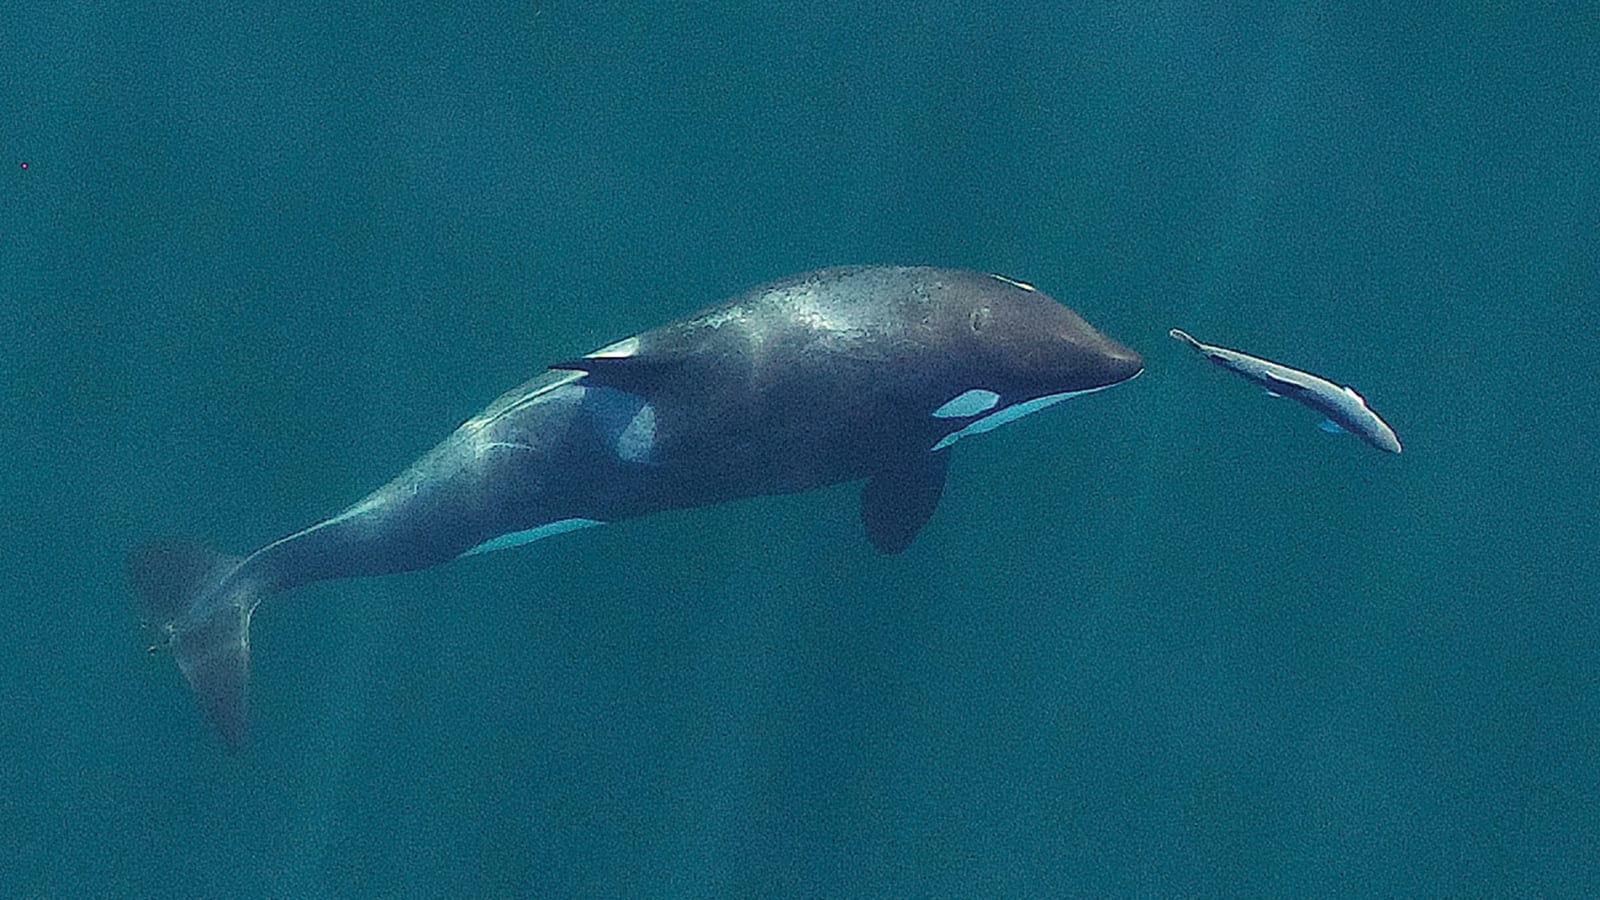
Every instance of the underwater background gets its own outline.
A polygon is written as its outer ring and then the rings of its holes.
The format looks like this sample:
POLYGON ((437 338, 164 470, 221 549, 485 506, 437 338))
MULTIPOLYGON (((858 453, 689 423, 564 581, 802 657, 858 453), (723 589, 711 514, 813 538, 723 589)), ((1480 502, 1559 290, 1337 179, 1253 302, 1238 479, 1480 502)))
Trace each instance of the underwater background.
POLYGON ((15 8, 0 41, 0 836, 0 896, 535 896, 1600 895, 1600 8, 1590 4, 545 3, 505 5, 50 2, 15 8), (243 552, 332 513, 387 479, 487 402, 542 368, 783 274, 854 262, 924 263, 997 272, 1037 284, 1146 357, 1145 376, 958 446, 941 508, 907 553, 885 558, 861 537, 855 485, 635 520, 411 575, 318 585, 271 599, 255 615, 251 747, 227 756, 165 653, 147 654, 121 557, 139 539, 176 532, 243 552), (1395 426, 1407 448, 1398 458, 1315 428, 1317 415, 1207 365, 1165 335, 1170 326, 1353 384, 1395 426))

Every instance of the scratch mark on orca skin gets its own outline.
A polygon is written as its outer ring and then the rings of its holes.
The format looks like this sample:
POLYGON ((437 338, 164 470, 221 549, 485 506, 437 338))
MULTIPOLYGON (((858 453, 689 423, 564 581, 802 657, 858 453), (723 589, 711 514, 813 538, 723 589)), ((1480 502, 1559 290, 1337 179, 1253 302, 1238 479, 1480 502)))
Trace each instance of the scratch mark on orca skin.
POLYGON ((530 445, 516 442, 498 441, 489 441, 480 445, 477 452, 480 457, 485 455, 490 449, 501 448, 527 451, 531 452, 535 449, 530 445))

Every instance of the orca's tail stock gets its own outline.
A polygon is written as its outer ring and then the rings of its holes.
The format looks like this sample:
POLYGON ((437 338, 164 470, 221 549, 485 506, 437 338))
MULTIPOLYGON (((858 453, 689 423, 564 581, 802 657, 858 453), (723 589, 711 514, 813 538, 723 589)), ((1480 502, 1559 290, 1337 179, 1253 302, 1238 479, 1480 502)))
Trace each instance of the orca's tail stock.
POLYGON ((170 650, 210 720, 218 728, 230 753, 240 750, 245 743, 249 655, 249 626, 251 615, 265 588, 260 582, 237 577, 243 559, 215 552, 194 541, 164 540, 139 545, 128 554, 127 567, 130 580, 141 601, 146 625, 156 631, 158 645, 170 650))

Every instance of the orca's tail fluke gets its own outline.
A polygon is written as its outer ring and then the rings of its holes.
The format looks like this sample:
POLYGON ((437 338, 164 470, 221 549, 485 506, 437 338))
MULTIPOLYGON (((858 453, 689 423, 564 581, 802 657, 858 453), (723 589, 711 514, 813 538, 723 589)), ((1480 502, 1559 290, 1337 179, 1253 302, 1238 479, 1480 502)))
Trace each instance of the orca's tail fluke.
POLYGON ((140 598, 147 624, 157 632, 157 644, 169 648, 212 723, 218 728, 230 752, 241 750, 246 737, 246 701, 249 665, 249 622, 263 587, 257 582, 236 578, 242 559, 217 553, 195 542, 167 540, 143 544, 130 552, 127 560, 129 579, 140 598))

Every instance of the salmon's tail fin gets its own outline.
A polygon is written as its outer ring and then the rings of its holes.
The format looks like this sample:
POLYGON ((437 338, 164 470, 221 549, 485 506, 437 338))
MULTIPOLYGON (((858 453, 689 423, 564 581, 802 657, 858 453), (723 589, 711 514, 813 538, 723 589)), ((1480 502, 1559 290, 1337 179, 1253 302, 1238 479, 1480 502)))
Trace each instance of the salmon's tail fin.
POLYGON ((156 631, 159 645, 167 646, 231 753, 240 750, 245 743, 249 656, 249 622, 263 589, 260 584, 236 577, 243 559, 215 552, 196 542, 164 539, 137 546, 127 556, 128 577, 139 596, 147 624, 156 631))
POLYGON ((1205 347, 1196 339, 1181 329, 1173 328, 1168 331, 1170 337, 1174 338, 1187 344, 1192 348, 1203 353, 1205 352, 1205 347))

